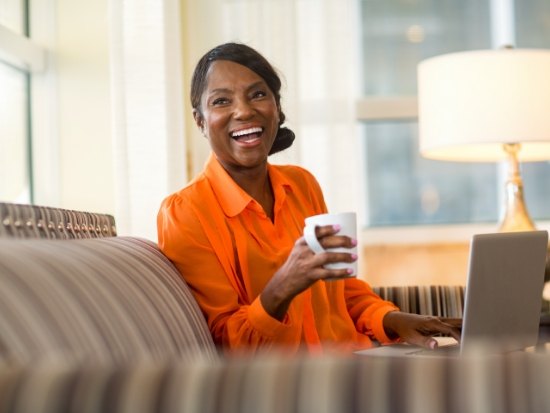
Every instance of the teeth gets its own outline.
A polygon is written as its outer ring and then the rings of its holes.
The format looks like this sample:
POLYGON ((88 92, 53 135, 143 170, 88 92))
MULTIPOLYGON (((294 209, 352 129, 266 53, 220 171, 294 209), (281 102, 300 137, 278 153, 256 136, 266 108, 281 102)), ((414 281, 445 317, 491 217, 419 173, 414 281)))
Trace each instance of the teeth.
POLYGON ((237 137, 249 134, 257 133, 261 133, 262 132, 262 128, 258 127, 252 127, 252 128, 236 131, 232 133, 232 137, 237 137))

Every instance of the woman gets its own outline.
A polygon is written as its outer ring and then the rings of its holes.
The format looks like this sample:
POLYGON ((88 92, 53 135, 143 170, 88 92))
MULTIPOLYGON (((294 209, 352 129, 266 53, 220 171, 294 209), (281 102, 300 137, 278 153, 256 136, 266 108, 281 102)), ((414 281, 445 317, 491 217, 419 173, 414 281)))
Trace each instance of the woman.
MULTIPOLYGON (((276 166, 268 163, 268 155, 290 147, 295 135, 283 125, 285 116, 281 109, 280 78, 266 59, 253 49, 243 44, 227 43, 210 50, 198 63, 192 79, 191 98, 195 122, 209 142, 212 152, 203 172, 184 188, 164 199, 158 215, 159 247, 175 264, 192 290, 206 318, 215 342, 226 350, 283 348, 293 351, 304 348, 310 351, 332 348, 352 350, 373 346, 373 340, 384 343, 399 339, 426 347, 436 347, 436 342, 430 335, 436 333, 447 333, 459 338, 458 327, 435 318, 402 313, 391 303, 380 299, 365 282, 349 277, 346 269, 324 269, 324 264, 331 262, 354 262, 358 257, 352 254, 329 252, 315 255, 308 247, 302 235, 305 217, 327 212, 321 189, 316 180, 308 171, 296 166, 276 166), (343 278, 336 281, 322 281, 334 277, 343 278)), ((338 235, 338 227, 326 226, 317 228, 317 236, 324 247, 353 247, 358 241, 338 235)))

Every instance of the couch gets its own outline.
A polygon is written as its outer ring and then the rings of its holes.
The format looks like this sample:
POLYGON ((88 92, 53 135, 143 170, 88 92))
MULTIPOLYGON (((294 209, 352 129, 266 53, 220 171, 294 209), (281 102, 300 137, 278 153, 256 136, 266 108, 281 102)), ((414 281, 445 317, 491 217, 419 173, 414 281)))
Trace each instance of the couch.
MULTIPOLYGON (((550 412, 550 356, 543 342, 536 351, 501 356, 473 355, 467 358, 415 359, 384 358, 337 354, 288 356, 284 353, 228 356, 221 353, 214 345, 201 312, 177 270, 152 241, 135 237, 117 236, 114 218, 108 215, 35 206, 0 203, 0 412, 201 412, 378 412, 550 412)), ((458 286, 429 286, 425 287, 379 287, 375 290, 385 298, 393 300, 405 311, 452 317, 461 316, 465 288, 458 286)))

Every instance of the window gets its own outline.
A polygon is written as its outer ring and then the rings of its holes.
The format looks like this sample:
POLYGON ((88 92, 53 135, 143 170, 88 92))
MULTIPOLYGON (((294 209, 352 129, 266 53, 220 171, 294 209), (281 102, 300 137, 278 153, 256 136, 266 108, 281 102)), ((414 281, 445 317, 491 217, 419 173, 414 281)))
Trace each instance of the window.
POLYGON ((0 34, 2 41, 0 48, 0 109, 0 200, 16 202, 31 202, 31 196, 30 143, 28 126, 29 120, 29 104, 28 97, 29 79, 28 72, 17 63, 18 57, 14 50, 14 39, 27 34, 27 12, 25 2, 18 0, 3 1, 0 7, 0 34))
POLYGON ((25 203, 31 201, 31 194, 28 129, 28 104, 27 97, 28 79, 27 74, 8 65, 0 62, 0 111, 0 200, 25 203))
MULTIPOLYGON (((369 227, 381 226, 474 223, 494 222, 498 220, 500 201, 504 187, 502 167, 495 164, 467 164, 426 160, 418 155, 417 124, 415 119, 416 67, 420 61, 432 56, 459 51, 492 48, 498 41, 498 33, 507 33, 516 40, 516 47, 531 47, 544 48, 550 46, 550 4, 544 0, 524 0, 515 2, 515 16, 509 27, 495 16, 496 9, 509 12, 513 17, 514 3, 510 0, 385 0, 361 0, 364 95, 367 97, 362 104, 372 110, 363 125, 368 205, 366 214, 369 227), (398 104, 384 106, 389 98, 398 104)), ((547 178, 550 174, 550 162, 522 164, 526 202, 532 217, 536 220, 550 219, 547 178)))
MULTIPOLYGON (((27 203, 33 201, 33 177, 31 111, 31 81, 35 73, 44 72, 46 58, 44 50, 29 38, 30 30, 29 26, 30 12, 28 0, 2 0, 0 7, 0 91, 0 159, 0 201, 27 203)), ((40 3, 40 7, 47 7, 46 3, 40 3)))

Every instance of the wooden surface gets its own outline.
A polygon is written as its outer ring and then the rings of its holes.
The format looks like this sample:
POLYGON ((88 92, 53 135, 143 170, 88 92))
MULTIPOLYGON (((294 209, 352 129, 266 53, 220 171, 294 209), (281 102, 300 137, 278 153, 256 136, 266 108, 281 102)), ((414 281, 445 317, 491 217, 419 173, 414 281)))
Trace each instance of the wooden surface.
POLYGON ((387 245, 368 245, 363 248, 360 263, 362 278, 374 286, 405 285, 466 285, 469 248, 469 243, 439 243, 437 244, 427 244, 401 245, 397 244, 387 245))

